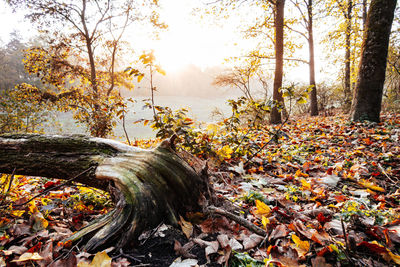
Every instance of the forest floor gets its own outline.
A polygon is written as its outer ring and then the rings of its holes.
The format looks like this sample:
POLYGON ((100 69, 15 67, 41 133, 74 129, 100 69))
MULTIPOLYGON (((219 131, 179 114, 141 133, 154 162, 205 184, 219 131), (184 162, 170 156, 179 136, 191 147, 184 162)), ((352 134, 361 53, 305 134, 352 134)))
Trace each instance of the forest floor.
POLYGON ((111 253, 112 248, 92 255, 78 249, 79 244, 73 245, 60 242, 66 237, 100 214, 106 213, 111 207, 111 202, 105 194, 93 189, 76 185, 60 187, 26 202, 44 190, 59 185, 61 181, 20 176, 2 175, 0 181, 0 266, 190 266, 394 266, 400 264, 400 114, 387 114, 382 117, 382 123, 351 123, 343 116, 309 118, 305 117, 289 121, 281 129, 285 134, 278 140, 269 143, 269 136, 258 136, 256 141, 267 145, 264 150, 253 158, 251 164, 247 164, 245 159, 226 159, 222 162, 211 164, 210 177, 217 198, 231 204, 220 208, 241 218, 264 231, 265 236, 248 229, 243 221, 233 220, 227 216, 196 214, 188 214, 180 220, 181 230, 165 225, 160 225, 155 229, 142 235, 139 246, 111 253))

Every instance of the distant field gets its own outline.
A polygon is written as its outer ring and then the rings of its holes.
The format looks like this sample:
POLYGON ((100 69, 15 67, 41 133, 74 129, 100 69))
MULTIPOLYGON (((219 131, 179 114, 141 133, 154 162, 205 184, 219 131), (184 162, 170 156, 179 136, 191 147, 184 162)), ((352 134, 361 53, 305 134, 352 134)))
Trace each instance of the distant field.
MULTIPOLYGON (((226 103, 226 99, 220 98, 211 99, 194 97, 168 96, 159 96, 155 98, 155 105, 168 106, 174 110, 181 108, 187 108, 189 111, 188 115, 193 118, 199 121, 210 122, 212 121, 211 114, 214 109, 217 108, 223 112, 227 117, 230 113, 230 108, 226 103)), ((130 106, 130 109, 126 116, 126 127, 128 134, 131 139, 138 138, 152 138, 156 135, 149 126, 143 126, 143 124, 134 124, 135 121, 142 119, 152 119, 152 111, 148 109, 143 109, 143 99, 148 99, 145 97, 136 97, 136 103, 130 106)), ((66 134, 81 133, 85 133, 85 127, 77 125, 72 118, 71 113, 60 113, 57 117, 61 126, 62 133, 66 134)), ((123 140, 125 139, 121 122, 119 122, 115 130, 115 138, 123 140)), ((54 128, 49 128, 47 132, 50 133, 61 133, 54 128)))

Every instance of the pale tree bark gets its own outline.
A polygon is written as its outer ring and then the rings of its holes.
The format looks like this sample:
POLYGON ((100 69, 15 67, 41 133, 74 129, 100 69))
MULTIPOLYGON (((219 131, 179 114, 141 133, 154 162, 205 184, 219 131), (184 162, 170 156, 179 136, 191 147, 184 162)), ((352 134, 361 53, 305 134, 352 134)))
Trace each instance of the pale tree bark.
POLYGON ((310 96, 310 112, 311 116, 317 116, 318 114, 318 110, 317 89, 315 79, 315 60, 314 49, 313 26, 313 0, 308 0, 307 8, 308 12, 308 27, 307 31, 308 31, 309 54, 309 73, 310 77, 309 78, 312 89, 310 96))
POLYGON ((80 183, 108 191, 111 195, 115 204, 115 208, 107 214, 91 223, 86 227, 71 236, 68 240, 77 241, 84 238, 86 244, 83 249, 94 251, 110 246, 118 248, 135 242, 141 233, 158 225, 162 222, 177 225, 179 214, 183 215, 188 211, 200 210, 199 199, 209 196, 207 174, 197 172, 173 150, 173 146, 168 139, 152 150, 144 150, 125 145, 115 141, 105 139, 76 136, 9 135, 0 137, 0 173, 12 173, 16 174, 73 180, 80 183))
POLYGON ((346 112, 348 112, 350 108, 351 102, 351 40, 352 22, 352 18, 353 2, 354 1, 350 0, 348 2, 347 8, 344 14, 346 20, 345 41, 345 75, 344 80, 345 108, 346 112))
POLYGON ((372 0, 368 13, 365 33, 362 47, 360 65, 356 89, 354 95, 351 112, 351 120, 368 120, 376 122, 380 122, 380 115, 387 60, 389 40, 397 0, 372 0))
MULTIPOLYGON (((284 12, 285 0, 276 0, 274 9, 275 39, 275 72, 273 90, 273 100, 275 101, 283 107, 284 103, 282 94, 280 90, 282 86, 283 74, 283 63, 284 41, 284 12)), ((282 118, 281 113, 278 108, 274 106, 271 111, 271 115, 270 122, 273 124, 278 124, 282 122, 282 118)))

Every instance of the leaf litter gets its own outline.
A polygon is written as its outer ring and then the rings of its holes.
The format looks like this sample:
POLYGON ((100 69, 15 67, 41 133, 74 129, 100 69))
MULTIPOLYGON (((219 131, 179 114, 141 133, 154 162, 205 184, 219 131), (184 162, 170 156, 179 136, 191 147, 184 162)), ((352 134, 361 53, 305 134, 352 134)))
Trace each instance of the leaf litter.
MULTIPOLYGON (((78 185, 60 188, 38 197, 25 205, 19 206, 41 191, 60 183, 56 180, 41 179, 15 175, 10 190, 4 190, 10 179, 10 175, 2 175, 0 181, 3 191, 0 197, 1 208, 0 223, 0 266, 121 266, 273 266, 373 266, 387 266, 400 265, 400 139, 399 135, 400 115, 386 114, 380 124, 348 122, 345 116, 304 118, 289 122, 280 129, 285 133, 279 140, 271 142, 249 162, 244 158, 227 157, 213 161, 209 173, 219 207, 234 215, 230 217, 215 213, 193 214, 181 214, 179 229, 163 225, 144 234, 137 248, 115 251, 111 248, 94 254, 79 251, 79 244, 61 243, 64 238, 83 227, 91 220, 112 208, 110 200, 103 192, 78 185), (244 224, 243 219, 265 231, 265 236, 257 234, 244 224)), ((271 137, 266 131, 254 141, 264 145, 271 137)))

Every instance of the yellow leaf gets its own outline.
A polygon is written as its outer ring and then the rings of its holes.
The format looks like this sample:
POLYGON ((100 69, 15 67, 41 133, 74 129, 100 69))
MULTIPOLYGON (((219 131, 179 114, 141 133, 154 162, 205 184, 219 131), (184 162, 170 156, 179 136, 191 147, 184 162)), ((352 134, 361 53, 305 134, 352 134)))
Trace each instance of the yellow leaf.
POLYGON ((301 180, 302 186, 303 189, 311 190, 311 184, 309 183, 304 179, 301 180))
POLYGON ((142 75, 138 75, 137 80, 139 83, 144 77, 144 75, 140 74, 142 75))
POLYGON ((400 256, 392 253, 392 252, 389 251, 388 253, 391 258, 396 264, 400 265, 400 256))
POLYGON ((226 159, 230 159, 231 157, 232 152, 233 154, 233 150, 234 149, 230 148, 230 146, 226 145, 225 146, 221 148, 218 152, 218 154, 221 158, 226 159))
POLYGON ((17 217, 21 217, 24 213, 26 211, 22 210, 15 210, 11 212, 12 215, 17 217))
POLYGON ((385 192, 385 189, 376 185, 372 182, 364 179, 361 179, 358 183, 366 188, 370 189, 371 190, 382 192, 385 192))
POLYGON ((11 262, 20 262, 32 260, 43 260, 43 256, 42 258, 37 252, 32 253, 28 252, 23 254, 19 257, 19 259, 18 260, 14 260, 11 262))
POLYGON ((296 249, 302 257, 303 256, 309 251, 310 245, 308 241, 302 241, 299 237, 294 234, 293 233, 292 238, 293 242, 295 243, 297 247, 296 249))
POLYGON ((265 229, 266 227, 270 222, 269 219, 264 216, 262 216, 262 224, 264 227, 265 229))
POLYGON ((271 211, 270 207, 263 202, 259 200, 255 200, 257 211, 258 214, 264 216, 268 216, 271 212, 271 211))
POLYGON ((189 239, 193 232, 193 225, 189 222, 185 220, 184 219, 181 215, 180 218, 180 219, 179 223, 181 227, 183 232, 186 236, 189 239))
POLYGON ((105 251, 101 252, 98 252, 95 256, 90 264, 89 264, 85 262, 79 262, 77 266, 80 267, 111 267, 111 263, 112 259, 109 257, 105 251))
POLYGON ((34 201, 30 202, 29 210, 31 214, 38 212, 38 210, 36 206, 34 201))

